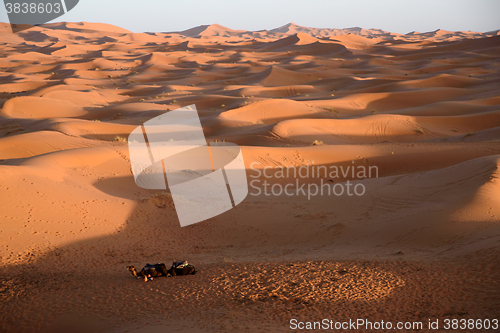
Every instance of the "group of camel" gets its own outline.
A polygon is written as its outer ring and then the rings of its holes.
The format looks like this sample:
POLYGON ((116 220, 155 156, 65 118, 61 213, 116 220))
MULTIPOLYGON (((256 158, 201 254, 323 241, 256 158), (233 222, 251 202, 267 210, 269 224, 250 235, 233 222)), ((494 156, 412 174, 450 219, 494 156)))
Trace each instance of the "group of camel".
POLYGON ((145 282, 152 280, 156 277, 162 277, 160 276, 171 277, 183 275, 193 275, 197 272, 194 266, 187 263, 187 261, 174 261, 170 269, 168 269, 164 263, 159 263, 152 265, 148 263, 144 266, 139 273, 134 266, 127 266, 127 270, 128 270, 137 278, 144 278, 145 282))

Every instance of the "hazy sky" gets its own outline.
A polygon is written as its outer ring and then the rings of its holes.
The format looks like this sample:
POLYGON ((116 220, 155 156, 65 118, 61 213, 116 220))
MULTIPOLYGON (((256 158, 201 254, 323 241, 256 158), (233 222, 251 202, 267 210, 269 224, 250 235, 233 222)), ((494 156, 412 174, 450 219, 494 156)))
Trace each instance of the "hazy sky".
MULTIPOLYGON (((135 32, 155 32, 184 30, 198 25, 217 23, 233 29, 255 30, 276 28, 290 22, 309 27, 330 28, 344 28, 358 26, 364 28, 378 28, 392 32, 405 33, 412 31, 424 32, 437 29, 454 30, 490 31, 500 29, 500 0, 324 0, 211 0, 80 0, 79 4, 70 12, 54 21, 82 21, 107 23, 119 26, 135 32)), ((9 22, 4 7, 0 12, 0 21, 9 22)))

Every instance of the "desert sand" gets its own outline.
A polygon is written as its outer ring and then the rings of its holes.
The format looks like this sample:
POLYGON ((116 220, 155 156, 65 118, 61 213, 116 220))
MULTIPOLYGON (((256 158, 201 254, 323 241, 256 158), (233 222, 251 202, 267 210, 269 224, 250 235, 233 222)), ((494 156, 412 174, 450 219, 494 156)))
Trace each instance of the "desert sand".
MULTIPOLYGON (((111 25, 84 22, 47 24, 13 34, 8 24, 0 25, 0 261, 0 332, 288 332, 290 320, 315 321, 325 318, 340 321, 362 318, 378 321, 420 321, 454 319, 500 319, 500 33, 435 31, 402 35, 377 29, 319 29, 302 27, 292 23, 271 31, 236 31, 216 24, 172 33, 134 33, 111 25), (260 168, 299 167, 312 163, 328 167, 353 165, 378 167, 378 177, 325 179, 310 178, 308 184, 321 182, 363 184, 367 191, 361 196, 279 196, 250 195, 237 208, 203 222, 181 228, 169 191, 144 190, 134 184, 126 138, 133 129, 155 116, 193 103, 197 108, 207 140, 233 142, 241 147, 250 181, 252 162, 260 168), (160 278, 147 283, 135 279, 124 267, 184 258, 200 270, 195 276, 160 278)), ((285 184, 295 180, 277 177, 270 182, 285 184)))

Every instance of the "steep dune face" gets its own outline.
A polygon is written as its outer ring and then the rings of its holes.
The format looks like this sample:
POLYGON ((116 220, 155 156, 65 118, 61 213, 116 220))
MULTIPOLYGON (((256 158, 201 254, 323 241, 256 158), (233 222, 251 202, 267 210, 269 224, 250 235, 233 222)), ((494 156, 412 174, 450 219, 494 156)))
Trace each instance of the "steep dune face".
POLYGON ((49 24, 14 34, 3 33, 8 27, 0 25, 2 49, 0 64, 0 187, 1 204, 0 249, 0 328, 34 327, 43 332, 45 315, 56 316, 69 307, 64 300, 71 299, 79 310, 123 325, 125 318, 150 318, 152 309, 171 314, 189 308, 188 298, 194 295, 207 318, 219 307, 235 312, 257 305, 282 317, 296 305, 301 315, 330 314, 335 307, 339 316, 356 315, 349 302, 362 299, 361 311, 376 309, 374 299, 394 306, 393 318, 421 318, 429 303, 445 312, 436 316, 460 317, 463 312, 478 317, 498 311, 498 288, 491 284, 499 276, 500 206, 499 168, 500 154, 500 47, 497 32, 483 33, 438 31, 400 35, 377 29, 318 29, 289 24, 269 31, 238 31, 218 25, 200 26, 182 32, 135 34, 117 27, 86 22, 49 24), (139 189, 131 173, 127 137, 136 127, 163 113, 195 103, 208 142, 234 142, 242 148, 248 180, 253 181, 249 196, 235 209, 204 222, 181 229, 170 192, 139 189), (364 276, 367 285, 331 306, 336 299, 321 279, 332 281, 327 275, 311 280, 311 291, 322 301, 317 304, 305 294, 284 292, 296 273, 291 267, 334 266, 315 261, 341 260, 364 276), (202 275, 158 282, 160 287, 146 290, 126 279, 125 265, 170 260, 187 259, 202 265, 202 275), (329 189, 351 184, 365 187, 364 195, 265 195, 263 181, 273 184, 329 189), (278 176, 279 171, 313 166, 342 171, 310 177, 278 176), (270 270, 268 275, 254 275, 277 289, 250 288, 256 268, 270 270), (168 307, 159 288, 174 293, 180 310, 168 307), (255 261, 277 262, 283 274, 256 265, 255 261), (361 176, 350 172, 356 167, 374 167, 377 173, 361 176), (421 282, 437 289, 435 294, 420 297, 421 282), (183 293, 174 292, 187 286, 178 281, 189 281, 198 289, 183 293), (368 270, 360 259, 384 260, 368 270), (145 307, 134 297, 143 293, 153 302, 145 307), (471 267, 456 274, 456 257, 471 267), (111 304, 95 301, 104 294, 112 294, 111 304), (32 295, 33 303, 23 306, 25 298, 10 295, 32 295), (411 261, 440 262, 423 268, 411 261), (19 310, 15 321, 3 316, 19 310), (232 273, 242 277, 237 283, 228 278, 232 273), (49 295, 55 301, 45 310, 49 295))
MULTIPOLYGON (((306 83, 311 81, 315 78, 310 74, 302 74, 275 66, 271 66, 265 70, 260 73, 248 77, 248 83, 258 84, 267 87, 278 86, 297 85, 302 83, 306 83)), ((242 81, 239 82, 243 83, 242 81)))
POLYGON ((188 37, 215 37, 213 36, 222 37, 227 37, 234 36, 242 33, 246 31, 242 30, 234 30, 223 26, 218 24, 213 24, 211 25, 203 25, 186 30, 178 33, 181 35, 188 37))
POLYGON ((295 34, 278 40, 273 42, 268 43, 265 48, 267 50, 278 50, 281 48, 289 48, 295 45, 305 45, 312 44, 317 42, 319 40, 305 33, 297 33, 295 34))

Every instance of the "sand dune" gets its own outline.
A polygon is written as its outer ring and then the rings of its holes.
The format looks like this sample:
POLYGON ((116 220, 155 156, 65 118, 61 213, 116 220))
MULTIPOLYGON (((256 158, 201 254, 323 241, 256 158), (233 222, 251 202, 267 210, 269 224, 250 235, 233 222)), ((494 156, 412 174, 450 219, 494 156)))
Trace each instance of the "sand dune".
POLYGON ((254 122, 261 121, 265 123, 275 123, 283 120, 296 118, 298 117, 302 118, 313 113, 309 107, 299 102, 288 100, 281 101, 275 100, 266 100, 264 101, 260 101, 247 106, 224 112, 219 117, 226 119, 228 119, 249 122, 254 122))
POLYGON ((50 152, 66 150, 99 145, 93 141, 83 139, 79 137, 72 138, 64 133, 49 131, 39 131, 36 133, 28 133, 5 137, 0 140, 2 148, 0 152, 3 160, 23 158, 45 154, 50 152))
POLYGON ((240 83, 244 83, 241 81, 247 81, 252 84, 258 84, 264 86, 282 86, 288 84, 294 85, 309 82, 315 80, 313 79, 319 75, 308 74, 304 73, 304 74, 285 69, 275 66, 270 66, 269 68, 257 74, 248 77, 248 79, 240 80, 240 83))
POLYGON ((214 24, 210 25, 204 25, 186 30, 178 33, 187 37, 214 37, 212 36, 226 37, 233 36, 239 33, 246 32, 243 30, 235 30, 222 26, 218 24, 214 24))
POLYGON ((473 115, 445 117, 414 117, 395 115, 378 115, 368 116, 361 119, 330 119, 312 120, 306 119, 282 121, 273 128, 272 133, 293 140, 298 140, 305 143, 312 142, 319 137, 324 138, 323 142, 329 144, 337 142, 367 143, 392 141, 397 142, 411 142, 428 141, 432 139, 452 137, 462 137, 467 134, 491 128, 500 127, 500 112, 473 115))
POLYGON ((297 33, 291 36, 286 37, 276 41, 268 43, 264 49, 269 50, 279 50, 283 48, 288 48, 294 45, 308 45, 317 42, 319 40, 307 34, 303 33, 297 33))
POLYGON ((28 119, 38 119, 62 117, 75 117, 85 115, 86 111, 78 105, 66 100, 47 98, 25 96, 10 99, 5 102, 1 114, 5 117, 9 118, 28 119))
POLYGON ((43 25, 48 28, 53 29, 59 29, 68 31, 81 32, 92 32, 96 31, 105 32, 126 33, 130 33, 130 31, 120 27, 115 26, 108 24, 101 23, 79 22, 61 22, 59 23, 55 23, 43 25))
POLYGON ((135 332, 171 329, 188 332, 286 332, 290 318, 358 318, 361 312, 368 318, 388 321, 498 317, 500 266, 500 180, 500 103, 498 30, 485 33, 441 30, 398 34, 378 29, 327 29, 302 27, 292 23, 270 30, 251 31, 235 30, 213 23, 178 32, 134 33, 104 23, 63 23, 44 24, 12 35, 8 25, 0 24, 3 57, 0 61, 0 221, 0 331, 68 331, 135 332), (136 127, 163 113, 195 103, 207 141, 234 142, 242 148, 248 181, 256 180, 247 198, 237 208, 198 224, 181 229, 170 192, 139 189, 131 173, 127 137, 136 127), (278 177, 276 171, 311 166, 335 169, 376 166, 376 176, 358 175, 349 172, 299 179, 305 187, 361 185, 367 190, 363 195, 265 195, 263 181, 283 186, 297 181, 295 174, 278 177), (188 259, 201 271, 195 276, 157 279, 147 284, 134 280, 125 267, 175 259, 188 259))

